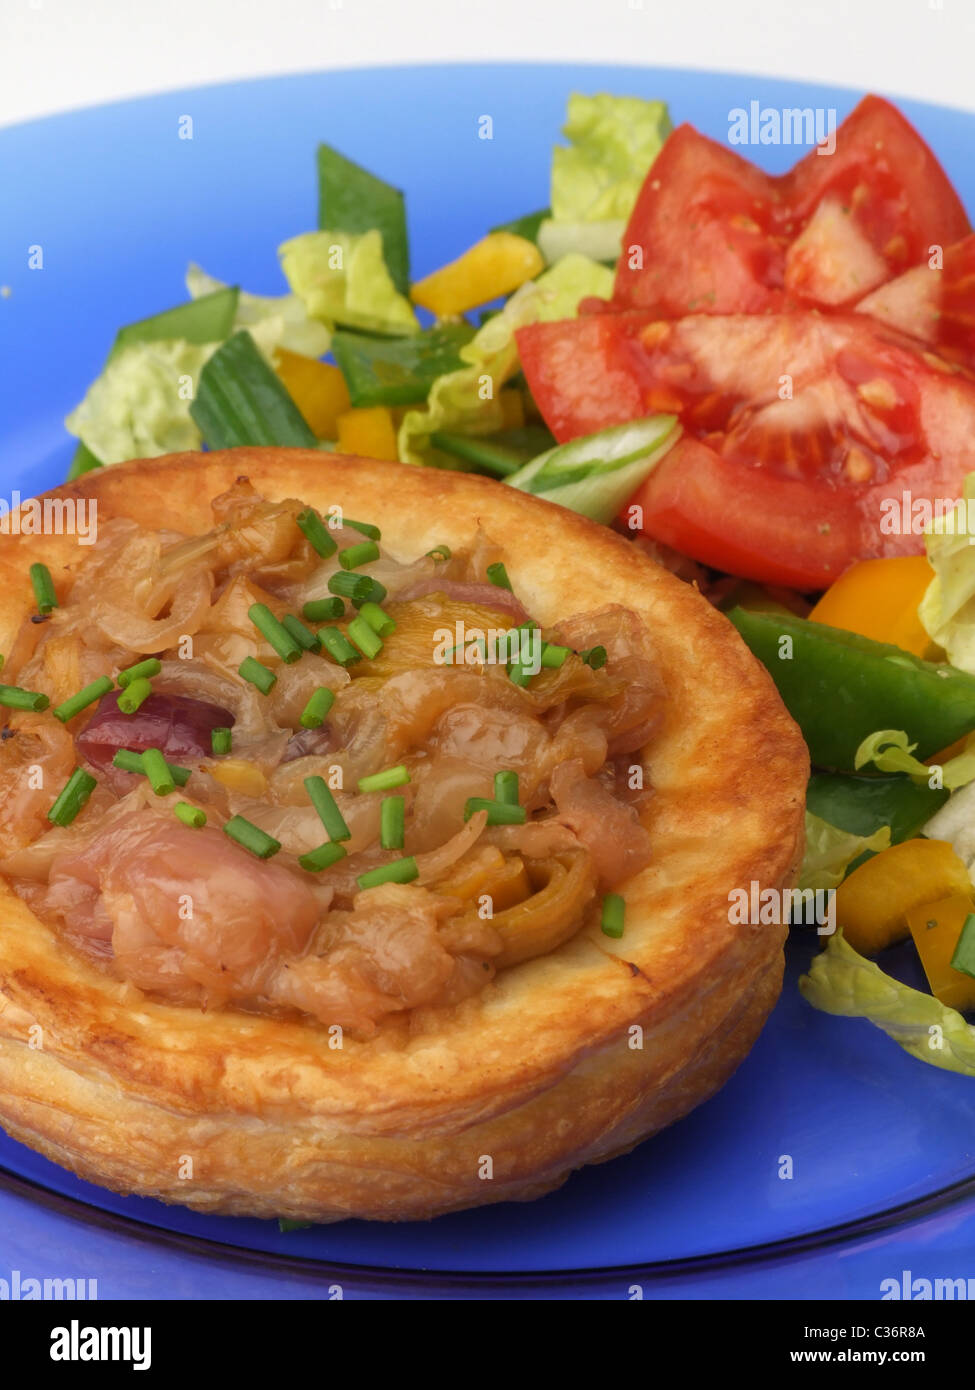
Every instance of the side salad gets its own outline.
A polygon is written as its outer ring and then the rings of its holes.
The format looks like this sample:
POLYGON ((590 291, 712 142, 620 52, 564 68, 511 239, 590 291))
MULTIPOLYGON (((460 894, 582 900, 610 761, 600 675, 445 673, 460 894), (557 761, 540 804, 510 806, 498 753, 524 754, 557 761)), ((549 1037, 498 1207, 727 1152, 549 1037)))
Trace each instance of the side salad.
POLYGON ((278 247, 287 293, 255 296, 189 266, 186 302, 120 329, 102 370, 66 423, 79 442, 70 478, 132 458, 249 444, 312 447, 489 475, 621 529, 723 609, 772 676, 811 750, 806 853, 799 890, 835 892, 836 930, 800 984, 816 1008, 869 1019, 918 1059, 975 1076, 975 1031, 963 1017, 975 1007, 975 686, 975 239, 963 206, 932 152, 896 108, 868 95, 836 132, 833 152, 813 149, 787 174, 774 178, 686 124, 673 130, 664 103, 599 93, 569 101, 564 144, 554 148, 548 206, 497 226, 446 266, 412 281, 403 193, 325 144, 318 148, 319 225, 278 247), (931 993, 908 987, 871 958, 912 937, 931 993))

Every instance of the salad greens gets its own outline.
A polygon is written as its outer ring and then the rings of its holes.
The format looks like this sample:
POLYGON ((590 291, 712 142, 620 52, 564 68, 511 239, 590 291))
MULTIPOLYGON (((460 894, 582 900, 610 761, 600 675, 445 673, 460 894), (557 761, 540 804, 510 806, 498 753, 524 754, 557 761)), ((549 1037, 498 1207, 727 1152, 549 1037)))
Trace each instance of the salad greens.
POLYGON ((867 852, 878 852, 889 847, 891 840, 890 827, 884 824, 868 835, 857 834, 833 825, 814 814, 807 808, 805 820, 806 848, 798 883, 799 890, 836 889, 843 880, 852 864, 867 852))
POLYGON ((327 324, 339 324, 373 332, 396 334, 418 332, 420 327, 410 302, 396 288, 385 261, 382 234, 374 229, 360 233, 321 230, 302 234, 287 241, 279 249, 282 269, 292 290, 302 301, 309 316, 327 324))
POLYGON ((950 663, 961 670, 975 673, 975 549, 967 520, 975 500, 975 473, 969 473, 964 484, 963 497, 953 510, 933 522, 925 537, 927 558, 936 575, 919 606, 918 615, 929 636, 944 650, 950 663))

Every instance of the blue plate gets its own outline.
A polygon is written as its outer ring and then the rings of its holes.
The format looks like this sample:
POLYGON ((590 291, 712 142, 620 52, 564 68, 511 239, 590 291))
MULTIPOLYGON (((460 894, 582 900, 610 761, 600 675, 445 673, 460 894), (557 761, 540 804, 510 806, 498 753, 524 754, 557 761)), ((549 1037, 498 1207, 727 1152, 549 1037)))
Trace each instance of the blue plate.
MULTIPOLYGON (((625 1158, 581 1173, 547 1199, 393 1227, 354 1222, 283 1235, 275 1223, 207 1217, 141 1199, 123 1199, 86 1185, 1 1135, 0 1229, 43 1231, 52 1248, 98 1249, 118 1292, 140 1287, 145 1249, 129 1223, 141 1223, 180 1272, 174 1287, 197 1294, 211 1286, 193 1264, 206 1250, 219 1267, 229 1248, 264 1254, 258 1266, 240 1253, 223 1266, 235 1296, 255 1297, 281 1286, 299 1294, 316 1268, 358 1270, 362 1293, 381 1293, 407 1271, 437 1273, 462 1292, 466 1276, 522 1274, 527 1292, 574 1270, 575 1284, 622 1295, 641 1267, 663 1296, 748 1291, 748 1296, 828 1294, 843 1250, 848 1292, 877 1297, 878 1275, 912 1249, 933 1258, 951 1237, 971 1260, 975 1178, 975 1084, 913 1061, 869 1025, 818 1015, 799 998, 795 983, 813 948, 801 940, 791 944, 784 994, 755 1049, 726 1088, 689 1118, 625 1158)), ((274 249, 286 237, 316 224, 314 145, 322 138, 406 189, 415 275, 453 257, 493 225, 545 203, 550 157, 569 91, 608 91, 668 99, 673 116, 724 140, 730 109, 749 105, 834 107, 840 120, 856 102, 854 93, 743 77, 635 68, 489 65, 357 71, 220 86, 115 105, 0 131, 0 185, 6 192, 0 239, 0 342, 0 495, 34 492, 62 481, 72 452, 61 422, 99 369, 118 326, 180 301, 187 261, 256 292, 282 292, 274 249), (28 269, 28 247, 43 247, 43 270, 28 269), (493 118, 493 140, 478 139, 479 116, 493 118), (193 140, 178 139, 180 117, 193 118, 193 140)), ((975 177, 969 157, 975 118, 907 101, 903 105, 972 207, 975 177)), ((786 169, 799 152, 784 146, 746 151, 772 170, 786 169)), ((26 1260, 32 1246, 23 1234, 6 1237, 11 1251, 26 1260)))

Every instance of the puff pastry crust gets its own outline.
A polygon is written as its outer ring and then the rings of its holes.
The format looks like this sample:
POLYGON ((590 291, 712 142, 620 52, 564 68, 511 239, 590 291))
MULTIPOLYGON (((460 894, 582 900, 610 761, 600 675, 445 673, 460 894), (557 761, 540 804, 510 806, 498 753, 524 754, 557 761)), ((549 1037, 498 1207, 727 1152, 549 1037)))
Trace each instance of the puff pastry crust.
MULTIPOLYGON (((646 756, 654 862, 626 885, 626 931, 618 942, 587 928, 553 953, 503 971, 480 994, 450 1008, 416 1010, 408 1024, 393 1018, 373 1039, 330 1048, 328 1031, 310 1021, 166 1005, 110 979, 65 943, 0 879, 0 1121, 10 1134, 91 1182, 208 1211, 313 1220, 422 1218, 479 1204, 533 1198, 559 1185, 573 1169, 617 1155, 687 1113, 724 1083, 750 1049, 780 991, 784 927, 730 924, 728 891, 755 881, 763 888, 791 885, 801 853, 807 756, 770 680, 726 621, 691 587, 654 564, 626 540, 556 506, 478 477, 301 450, 242 449, 117 466, 58 489, 56 496, 96 498, 101 522, 117 516, 193 534, 210 528, 209 501, 244 474, 267 499, 297 497, 323 509, 335 501, 379 523, 390 552, 407 561, 440 544, 464 546, 479 521, 502 548, 514 589, 544 626, 607 602, 623 603, 646 622, 667 689, 664 723, 646 756)), ((78 560, 73 536, 0 537, 0 649, 7 649, 32 600, 27 567, 40 559, 57 575, 78 560)))

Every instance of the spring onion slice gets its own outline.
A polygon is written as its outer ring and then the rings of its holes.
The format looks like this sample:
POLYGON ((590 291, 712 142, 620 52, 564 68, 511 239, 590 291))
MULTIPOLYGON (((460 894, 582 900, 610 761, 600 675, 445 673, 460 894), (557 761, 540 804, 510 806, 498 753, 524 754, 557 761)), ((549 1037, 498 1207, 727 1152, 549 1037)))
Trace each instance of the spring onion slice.
POLYGON ((344 517, 342 522, 343 526, 353 529, 364 535, 369 539, 376 542, 381 541, 381 532, 380 528, 372 523, 359 521, 344 517))
POLYGON ((378 636, 384 639, 393 633, 396 628, 396 622, 377 604, 370 601, 362 604, 359 613, 361 619, 365 620, 378 636))
POLYGON ((583 661, 593 669, 600 669, 606 665, 608 658, 608 653, 604 646, 599 645, 592 648, 581 651, 578 654, 583 661))
POLYGON ((52 576, 47 566, 42 563, 38 562, 30 566, 29 574, 35 597, 37 609, 42 614, 48 614, 55 608, 59 606, 52 576))
POLYGON ((343 817, 331 791, 322 777, 313 776, 303 780, 305 789, 331 841, 343 841, 351 838, 351 832, 343 817))
POLYGON ((118 697, 118 708, 122 713, 131 715, 135 713, 152 693, 152 687, 150 681, 143 677, 138 677, 122 689, 118 697))
POLYGON ((235 815, 223 825, 223 830, 226 835, 261 860, 269 859, 281 849, 281 843, 241 815, 235 815))
POLYGON ((142 755, 143 770, 156 796, 166 796, 173 792, 176 784, 175 779, 170 772, 169 766, 159 748, 149 748, 144 751, 142 755))
POLYGON ((184 801, 180 801, 175 804, 174 809, 175 814, 180 821, 191 828, 202 828, 207 822, 206 812, 202 809, 184 801))
POLYGON ((403 796, 387 796, 381 804, 380 821, 380 845, 384 850, 400 849, 404 848, 405 830, 405 800, 403 796))
POLYGON ((329 533, 328 529, 317 512, 311 508, 304 508, 297 516, 296 523, 316 552, 323 558, 327 558, 334 554, 337 549, 337 543, 329 533))
MULTIPOLYGON (((126 749, 119 749, 113 759, 113 765, 124 771, 140 775, 147 775, 142 753, 126 749)), ((166 762, 166 767, 171 778, 175 785, 181 787, 186 785, 191 775, 191 769, 166 762)))
POLYGON ((363 793, 367 793, 390 790, 410 782, 410 775, 405 765, 399 765, 358 779, 358 790, 363 793))
POLYGON ((54 709, 52 713, 61 723, 66 723, 82 711, 110 692, 113 688, 113 683, 110 677, 103 676, 83 688, 54 709))
POLYGON ((357 884, 362 890, 388 883, 407 883, 417 879, 419 872, 414 856, 408 856, 366 872, 357 878, 357 884))
POLYGON ((380 552, 377 543, 371 540, 348 547, 339 554, 339 563, 344 571, 354 571, 358 566, 370 563, 380 558, 380 552))
POLYGON ((148 658, 120 671, 117 678, 117 682, 120 688, 127 688, 133 681, 141 678, 150 679, 161 673, 161 661, 157 658, 148 658))
POLYGON ((345 611, 345 604, 342 596, 325 599, 311 600, 305 603, 302 608, 302 616, 311 621, 326 621, 342 617, 345 611))
POLYGON ((324 627, 319 634, 324 650, 334 661, 343 666, 348 666, 362 659, 360 654, 340 630, 334 627, 324 627))
POLYGON ((281 619, 281 624, 294 641, 305 651, 318 652, 321 648, 321 640, 317 633, 310 630, 295 615, 287 614, 281 619))
POLYGON ((624 931, 625 905, 624 899, 619 894, 607 894, 603 900, 601 915, 601 930, 607 936, 617 939, 622 938, 624 931))
POLYGON ((217 727, 211 731, 211 749, 213 754, 218 756, 231 753, 232 744, 232 729, 228 727, 217 727))
POLYGON ((519 805, 519 780, 518 773, 513 770, 503 770, 496 773, 494 777, 494 800, 500 803, 512 805, 519 805))
POLYGON ((264 694, 268 694, 276 682, 277 678, 276 674, 253 657, 247 656, 237 669, 239 675, 257 688, 264 694))
POLYGON ((299 866, 309 872, 322 872, 346 856, 347 850, 340 844, 329 841, 319 847, 300 856, 298 860, 299 866))
POLYGON ((302 657, 302 647, 265 604, 255 603, 247 610, 250 620, 280 658, 287 664, 292 664, 302 657))
POLYGON ((524 824, 527 817, 525 808, 516 804, 483 798, 471 797, 465 802, 464 815, 465 822, 479 811, 487 811, 487 825, 524 824))
POLYGON ((48 812, 48 820, 56 826, 65 827, 71 824, 86 804, 97 784, 96 779, 83 769, 76 767, 48 812))
POLYGON ((487 566, 486 574, 489 581, 494 586, 511 591, 512 587, 504 563, 497 562, 487 566))
POLYGON ((50 701, 48 696, 41 692, 35 692, 12 686, 0 684, 0 705, 8 708, 36 712, 44 711, 49 707, 50 701))
POLYGON ((400 294, 407 294, 409 286, 409 258, 404 196, 401 192, 324 143, 319 145, 317 155, 319 186, 319 227, 323 230, 360 234, 375 229, 381 232, 384 258, 392 280, 400 294))
POLYGON ((312 729, 321 727, 334 703, 335 696, 333 691, 326 687, 319 687, 309 699, 300 717, 299 722, 303 728, 312 729))
POLYGON ((248 445, 316 448, 317 440, 278 376, 267 363, 248 332, 241 330, 228 339, 210 358, 201 372, 196 399, 191 403, 190 412, 208 447, 218 449, 248 445))
POLYGON ((348 623, 346 630, 348 637, 365 657, 371 660, 382 650, 383 644, 382 639, 370 624, 361 615, 348 623))

